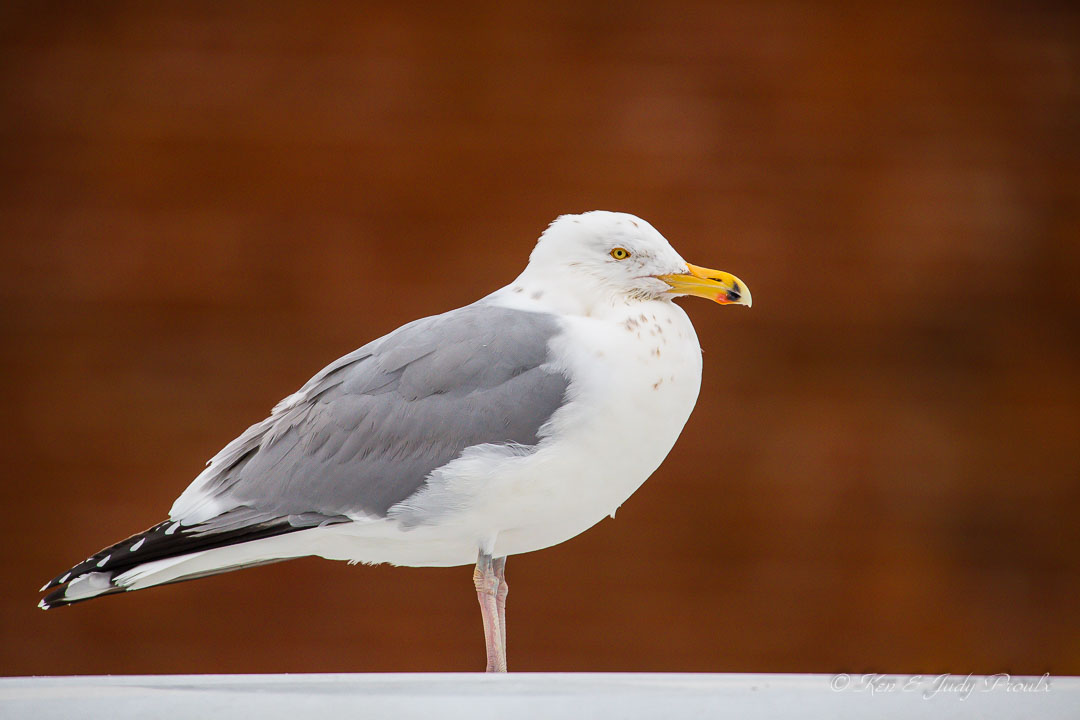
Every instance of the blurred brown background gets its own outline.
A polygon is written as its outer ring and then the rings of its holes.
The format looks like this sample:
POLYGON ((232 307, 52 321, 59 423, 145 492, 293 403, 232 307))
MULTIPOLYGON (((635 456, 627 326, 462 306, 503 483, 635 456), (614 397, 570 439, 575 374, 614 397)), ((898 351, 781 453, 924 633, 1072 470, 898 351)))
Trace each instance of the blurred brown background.
POLYGON ((510 661, 515 670, 827 671, 1080 673, 1080 13, 1072 3, 692 3, 289 4, 5 2, 0 10, 0 183, 3 446, 0 674, 310 671, 478 670, 484 650, 470 569, 399 569, 302 560, 45 612, 35 609, 38 585, 94 550, 157 522, 208 457, 329 361, 410 319, 467 303, 507 282, 522 268, 536 236, 556 214, 599 208, 631 211, 653 222, 689 260, 739 273, 755 291, 752 311, 687 302, 706 352, 701 402, 669 460, 617 515, 562 547, 510 559, 510 661))

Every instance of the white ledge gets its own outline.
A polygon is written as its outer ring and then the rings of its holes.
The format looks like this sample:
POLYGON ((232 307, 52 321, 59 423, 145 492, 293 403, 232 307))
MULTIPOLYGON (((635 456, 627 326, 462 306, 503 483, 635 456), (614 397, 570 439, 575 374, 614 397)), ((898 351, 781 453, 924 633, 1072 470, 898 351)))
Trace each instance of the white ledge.
POLYGON ((1080 677, 841 675, 600 673, 596 674, 400 674, 97 676, 0 678, 0 716, 7 720, 123 719, 221 717, 273 719, 393 717, 397 720, 413 718, 495 718, 608 717, 721 718, 869 718, 1076 718, 1080 702, 1080 677))

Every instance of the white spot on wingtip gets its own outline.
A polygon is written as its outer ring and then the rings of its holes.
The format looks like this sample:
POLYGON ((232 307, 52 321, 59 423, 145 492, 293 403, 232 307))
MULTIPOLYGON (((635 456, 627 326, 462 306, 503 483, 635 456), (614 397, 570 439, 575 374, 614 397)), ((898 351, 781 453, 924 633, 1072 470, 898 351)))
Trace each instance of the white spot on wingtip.
POLYGON ((142 538, 131 546, 128 551, 132 552, 137 551, 145 542, 146 538, 142 538))
POLYGON ((104 566, 109 560, 111 558, 111 554, 107 555, 101 560, 96 564, 99 568, 104 566))
POLYGON ((165 535, 170 535, 174 533, 180 526, 180 522, 174 522, 170 527, 165 530, 165 535))
POLYGON ((43 599, 38 603, 38 607, 44 610, 46 610, 51 609, 49 605, 45 603, 44 599, 43 599))
POLYGON ((62 576, 58 582, 58 584, 61 584, 66 583, 71 576, 71 572, 69 572, 62 576))
POLYGON ((48 582, 42 586, 39 590, 39 592, 44 592, 49 587, 50 583, 48 582))

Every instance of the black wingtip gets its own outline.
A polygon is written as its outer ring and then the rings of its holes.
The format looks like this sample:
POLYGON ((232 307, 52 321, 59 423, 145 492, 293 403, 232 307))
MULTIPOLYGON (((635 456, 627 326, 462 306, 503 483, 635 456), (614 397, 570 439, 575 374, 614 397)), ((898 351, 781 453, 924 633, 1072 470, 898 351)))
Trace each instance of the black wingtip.
MULTIPOLYGON (((79 593, 80 597, 71 600, 65 597, 70 582, 89 574, 98 573, 108 574, 110 579, 132 568, 153 561, 265 538, 305 529, 336 518, 317 516, 307 523, 294 523, 289 519, 277 519, 215 532, 198 525, 182 528, 178 521, 165 521, 102 550, 49 581, 42 587, 41 592, 54 590, 38 604, 43 609, 72 604, 93 598, 125 591, 126 588, 104 587, 90 594, 79 593)), ((232 568, 225 568, 215 572, 222 572, 232 568)))
POLYGON ((71 603, 63 598, 67 588, 61 588, 54 591, 38 602, 38 607, 44 610, 48 610, 67 605, 71 603))
POLYGON ((167 530, 176 523, 166 521, 156 525, 145 531, 132 536, 103 549, 50 580, 41 588, 40 593, 64 585, 71 580, 92 572, 105 572, 128 568, 154 558, 148 558, 145 553, 137 553, 145 544, 145 540, 154 536, 165 535, 167 530))
POLYGON ((39 589, 39 592, 45 592, 51 589, 62 586, 79 575, 74 571, 78 568, 90 560, 75 566, 71 569, 60 575, 58 575, 49 581, 39 589))
POLYGON ((128 557, 143 544, 142 540, 154 533, 162 534, 172 523, 165 521, 147 530, 106 548, 51 579, 40 588, 39 592, 54 591, 39 602, 38 607, 45 610, 60 606, 69 605, 89 598, 81 598, 77 600, 68 600, 64 598, 66 586, 69 582, 89 573, 111 571, 120 566, 130 566, 138 563, 139 557, 128 557))
POLYGON ((65 597, 67 591, 67 587, 62 587, 55 590, 44 598, 38 603, 38 607, 44 610, 48 610, 60 607, 64 607, 105 595, 115 594, 124 591, 124 588, 113 586, 101 590, 92 594, 72 599, 65 597))

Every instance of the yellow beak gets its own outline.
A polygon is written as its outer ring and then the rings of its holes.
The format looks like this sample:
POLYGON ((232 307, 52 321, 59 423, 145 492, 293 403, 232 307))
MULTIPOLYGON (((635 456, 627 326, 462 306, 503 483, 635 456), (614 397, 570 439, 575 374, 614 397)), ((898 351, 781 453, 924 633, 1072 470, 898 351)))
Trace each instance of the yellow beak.
POLYGON ((737 304, 749 307, 752 305, 752 296, 747 285, 730 273, 710 269, 688 264, 688 274, 659 275, 658 277, 672 287, 667 292, 672 294, 697 296, 712 300, 720 304, 737 304))

